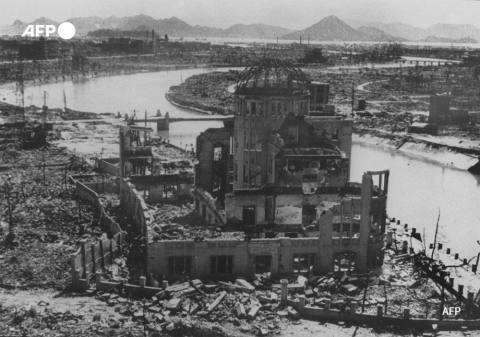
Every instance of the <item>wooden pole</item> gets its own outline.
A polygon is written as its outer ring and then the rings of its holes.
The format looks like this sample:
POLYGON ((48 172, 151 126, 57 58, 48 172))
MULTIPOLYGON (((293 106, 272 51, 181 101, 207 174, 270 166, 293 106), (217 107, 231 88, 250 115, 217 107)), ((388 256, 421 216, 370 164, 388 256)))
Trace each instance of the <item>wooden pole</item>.
POLYGON ((367 280, 364 292, 362 306, 362 313, 364 313, 364 310, 366 298, 367 291, 369 283, 370 271, 367 275, 367 280))
POLYGON ((433 259, 434 252, 436 247, 436 243, 438 231, 440 216, 440 210, 439 208, 439 213, 437 221, 435 235, 434 239, 434 243, 431 256, 431 259, 433 259))
POLYGON ((443 314, 445 298, 445 279, 443 279, 442 286, 441 303, 440 312, 440 316, 439 318, 441 322, 443 319, 443 314))

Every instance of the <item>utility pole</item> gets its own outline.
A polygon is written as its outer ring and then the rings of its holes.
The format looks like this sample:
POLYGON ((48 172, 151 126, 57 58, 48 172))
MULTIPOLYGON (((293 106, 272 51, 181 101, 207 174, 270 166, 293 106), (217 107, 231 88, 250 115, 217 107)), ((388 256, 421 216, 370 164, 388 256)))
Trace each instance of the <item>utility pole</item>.
POLYGON ((356 83, 352 82, 352 89, 351 106, 351 115, 353 118, 354 114, 354 106, 355 90, 355 84, 356 83))
POLYGON ((145 124, 144 139, 144 146, 146 146, 147 136, 147 130, 146 132, 147 124, 147 110, 145 110, 145 124))
POLYGON ((433 258, 433 257, 436 246, 437 237, 439 224, 440 216, 440 211, 439 209, 439 213, 437 221, 436 229, 435 234, 433 247, 431 257, 432 260, 433 258))
POLYGON ((20 79, 20 84, 22 100, 22 106, 23 122, 25 122, 25 113, 24 94, 24 75, 23 62, 21 58, 20 60, 20 72, 21 70, 20 79))
MULTIPOLYGON (((45 90, 44 93, 44 98, 43 115, 44 115, 43 118, 43 123, 45 124, 46 120, 47 111, 46 100, 46 96, 47 92, 45 90)), ((44 124, 44 128, 45 126, 44 124)))
POLYGON ((11 184, 7 183, 5 185, 6 187, 7 199, 9 218, 9 233, 11 233, 13 232, 12 227, 13 229, 13 219, 12 215, 11 202, 10 198, 11 196, 10 189, 10 185, 11 184))
POLYGON ((369 279, 371 272, 370 270, 367 275, 366 285, 365 288, 363 297, 362 308, 362 315, 364 312, 364 310, 366 298, 367 291, 369 283, 369 279))

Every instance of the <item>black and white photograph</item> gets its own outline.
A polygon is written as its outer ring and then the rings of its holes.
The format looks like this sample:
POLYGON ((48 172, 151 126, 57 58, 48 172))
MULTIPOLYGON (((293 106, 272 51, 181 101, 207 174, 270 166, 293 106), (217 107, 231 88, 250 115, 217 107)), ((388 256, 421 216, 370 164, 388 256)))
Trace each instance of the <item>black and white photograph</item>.
POLYGON ((0 337, 124 336, 129 337, 244 337, 262 336, 329 337, 443 337, 480 336, 480 28, 480 0, 301 0, 42 0, 0 0, 0 337))

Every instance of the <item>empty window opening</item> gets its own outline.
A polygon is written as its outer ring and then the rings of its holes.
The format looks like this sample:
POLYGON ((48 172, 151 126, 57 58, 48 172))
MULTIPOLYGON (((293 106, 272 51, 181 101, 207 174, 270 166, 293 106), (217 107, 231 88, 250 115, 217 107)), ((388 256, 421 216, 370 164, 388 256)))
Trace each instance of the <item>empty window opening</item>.
POLYGON ((169 269, 169 274, 172 275, 189 275, 191 271, 191 257, 189 256, 182 256, 178 257, 169 257, 168 261, 169 269))
POLYGON ((272 102, 271 105, 271 110, 270 114, 272 117, 277 115, 277 104, 276 102, 272 102))
POLYGON ((299 274, 305 274, 310 275, 313 273, 314 263, 314 254, 294 254, 293 257, 293 265, 294 273, 299 274))
POLYGON ((269 197, 266 197, 266 201, 265 216, 266 220, 274 220, 275 218, 275 197, 271 196, 267 196, 269 197))
POLYGON ((351 272, 355 270, 355 254, 353 253, 339 253, 334 255, 334 272, 351 272))
POLYGON ((163 195, 163 199, 177 199, 178 197, 178 186, 176 185, 164 185, 163 195))
POLYGON ((246 225, 255 225, 256 221, 255 220, 255 212, 256 214, 255 206, 244 206, 243 209, 243 223, 246 225))
POLYGON ((257 114, 257 106, 256 102, 251 102, 251 114, 252 116, 256 116, 257 114))
POLYGON ((257 103, 257 115, 259 116, 263 116, 263 103, 257 103))
POLYGON ((274 160, 272 155, 268 155, 267 164, 267 169, 269 174, 273 174, 273 160, 274 160))
POLYGON ((272 256, 270 255, 259 255, 255 256, 255 274, 261 274, 270 273, 271 271, 272 256))
POLYGON ((214 161, 220 161, 222 158, 222 148, 220 147, 215 147, 214 150, 214 161))
POLYGON ((232 274, 233 272, 233 256, 211 256, 210 260, 211 262, 211 273, 212 275, 219 274, 232 274))

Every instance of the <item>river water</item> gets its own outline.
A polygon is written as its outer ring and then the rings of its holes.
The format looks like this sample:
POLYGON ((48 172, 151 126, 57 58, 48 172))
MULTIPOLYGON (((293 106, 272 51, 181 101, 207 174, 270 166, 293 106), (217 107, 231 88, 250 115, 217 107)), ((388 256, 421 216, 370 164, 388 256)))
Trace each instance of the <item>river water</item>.
MULTIPOLYGON (((458 252, 461 257, 469 258, 480 252, 480 247, 476 242, 480 237, 480 232, 477 228, 480 224, 480 179, 465 171, 442 165, 386 147, 370 146, 358 142, 355 137, 352 151, 351 180, 360 182, 362 174, 366 171, 391 169, 388 202, 388 214, 417 229, 421 234, 424 227, 428 243, 432 242, 439 210, 441 211, 440 231, 446 239, 439 239, 444 242, 446 248, 450 247, 453 253, 458 252)), ((93 78, 71 82, 62 82, 26 87, 26 104, 43 105, 43 92, 47 91, 47 105, 51 107, 63 107, 63 91, 65 91, 68 108, 83 111, 132 113, 136 109, 138 117, 143 117, 146 109, 149 116, 154 116, 159 108, 163 114, 168 110, 171 116, 184 117, 201 114, 172 105, 164 97, 170 86, 178 84, 187 77, 204 72, 203 68, 176 71, 93 78)), ((170 130, 156 133, 171 139, 173 143, 189 149, 194 146, 197 135, 209 127, 222 127, 222 122, 180 122, 170 124, 170 130)), ((5 85, 0 87, 0 99, 15 104, 15 85, 5 85)), ((151 125, 154 130, 156 125, 151 125)))

